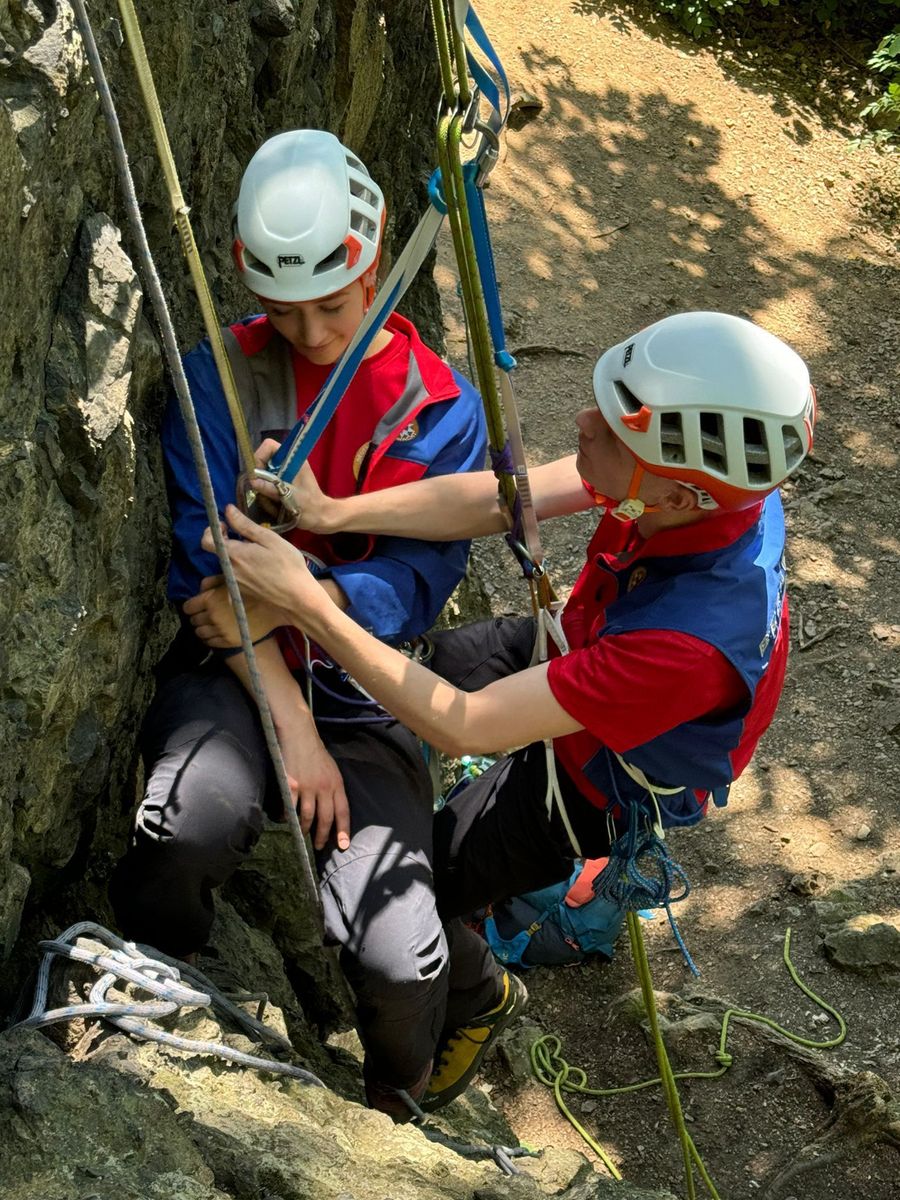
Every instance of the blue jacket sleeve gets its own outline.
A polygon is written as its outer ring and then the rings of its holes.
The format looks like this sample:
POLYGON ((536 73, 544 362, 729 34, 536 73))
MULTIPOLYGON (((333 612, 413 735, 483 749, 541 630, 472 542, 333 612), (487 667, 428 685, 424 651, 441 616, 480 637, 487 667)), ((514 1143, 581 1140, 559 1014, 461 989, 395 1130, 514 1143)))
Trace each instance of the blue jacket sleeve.
MULTIPOLYGON (((178 603, 198 593, 200 581, 204 576, 218 574, 221 569, 216 556, 200 549, 200 540, 208 522, 199 481, 177 399, 174 394, 170 394, 161 432, 167 490, 173 529, 173 545, 168 584, 168 597, 178 603)), ((226 504, 233 501, 240 466, 235 435, 208 342, 204 341, 184 358, 184 367, 201 431, 202 441, 220 517, 226 504)))
MULTIPOLYGON (((332 567, 330 574, 350 599, 349 615, 375 636, 389 642, 402 642, 430 629, 450 595, 465 574, 470 541, 435 542, 393 537, 378 538, 373 554, 364 561, 332 567)), ((419 415, 422 431, 414 443, 395 443, 387 453, 428 461, 425 477, 478 470, 484 468, 487 440, 483 410, 478 393, 466 379, 453 372, 461 393, 457 399, 433 404, 419 415)))

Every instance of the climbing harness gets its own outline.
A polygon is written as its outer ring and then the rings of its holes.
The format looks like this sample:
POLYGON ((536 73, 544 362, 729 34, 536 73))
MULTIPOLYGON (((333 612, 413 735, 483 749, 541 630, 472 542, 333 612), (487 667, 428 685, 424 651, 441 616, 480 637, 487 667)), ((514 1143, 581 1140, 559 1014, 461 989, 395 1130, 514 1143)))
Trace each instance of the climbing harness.
MULTIPOLYGON (((535 1040, 530 1050, 533 1073, 540 1082, 552 1090, 559 1110, 597 1154, 616 1179, 621 1179, 620 1175, 602 1147, 573 1115, 565 1099, 566 1094, 607 1097, 640 1091, 663 1084, 668 1101, 678 1079, 720 1079, 731 1067, 734 1058, 726 1048, 731 1020, 764 1025, 798 1045, 817 1050, 831 1049, 841 1044, 846 1036, 846 1024, 841 1014, 807 985, 800 977, 790 957, 791 931, 788 927, 784 939, 783 958, 786 968, 796 986, 838 1024, 838 1035, 821 1041, 807 1039, 786 1029, 769 1017, 746 1010, 730 1007, 723 1014, 715 1060, 719 1064, 715 1070, 672 1072, 670 1067, 655 1078, 624 1086, 601 1088, 589 1087, 584 1069, 572 1066, 563 1058, 561 1041, 555 1034, 547 1034, 535 1040)), ((718 1195, 682 1120, 679 1129, 682 1146, 687 1148, 686 1166, 689 1197, 695 1196, 690 1170, 690 1162, 695 1164, 711 1196, 716 1200, 718 1195)), ((642 995, 657 1050, 662 1044, 652 986, 645 990, 642 976, 642 995)), ((646 954, 637 953, 646 964, 646 954)))
MULTIPOLYGON (((199 427, 178 347, 173 324, 148 242, 118 117, 86 9, 83 0, 73 0, 73 8, 97 88, 108 129, 121 188, 144 279, 159 325, 166 362, 171 375, 198 476, 208 523, 239 629, 241 646, 245 654, 253 691, 278 785, 285 816, 292 833, 303 870, 304 888, 311 911, 317 913, 321 923, 321 904, 310 854, 294 804, 269 705, 258 669, 244 603, 226 549, 199 427)), ((130 44, 143 81, 145 103, 149 110, 159 110, 132 0, 119 0, 125 28, 135 40, 130 44)), ((182 202, 178 228, 189 227, 186 208, 182 202)), ((197 254, 191 265, 202 275, 202 265, 197 254)))
POLYGON ((134 1037, 191 1053, 211 1055, 245 1067, 291 1077, 318 1087, 326 1086, 315 1074, 296 1066, 247 1054, 222 1043, 180 1037, 168 1033, 149 1022, 172 1016, 185 1008, 205 1007, 239 1027, 249 1037, 289 1053, 296 1053, 289 1040, 263 1023, 261 1018, 268 1000, 263 996, 225 996, 200 971, 155 949, 123 941, 107 929, 87 920, 71 926, 56 938, 38 943, 44 954, 38 971, 33 1005, 27 1017, 13 1027, 40 1028, 63 1021, 96 1019, 106 1021, 134 1037), (47 1009, 50 970, 58 957, 88 965, 100 975, 91 988, 88 1001, 53 1009, 47 1009), (154 999, 124 1002, 107 999, 110 987, 120 989, 129 983, 154 999), (238 1001, 259 1000, 258 1017, 251 1017, 239 1007, 238 1001))

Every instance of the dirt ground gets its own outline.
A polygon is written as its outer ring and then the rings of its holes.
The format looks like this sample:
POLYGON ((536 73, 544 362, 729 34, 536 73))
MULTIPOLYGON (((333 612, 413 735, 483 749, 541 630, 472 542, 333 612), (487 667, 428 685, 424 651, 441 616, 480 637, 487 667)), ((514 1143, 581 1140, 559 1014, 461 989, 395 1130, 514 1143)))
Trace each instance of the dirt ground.
MULTIPOLYGON (((681 931, 703 975, 693 982, 663 917, 645 926, 656 990, 689 995, 698 987, 729 1004, 766 1014, 809 1039, 831 1038, 836 1026, 793 985, 780 956, 788 925, 798 972, 847 1020, 847 1040, 822 1056, 832 1067, 877 1073, 896 1095, 900 1089, 900 1010, 896 976, 848 972, 826 959, 814 902, 832 887, 855 884, 868 911, 895 918, 900 908, 898 766, 900 762, 900 531, 897 524, 900 330, 897 302, 900 196, 897 160, 852 146, 855 75, 838 47, 795 40, 704 49, 653 24, 641 8, 584 0, 480 0, 479 10, 515 86, 544 105, 538 119, 507 135, 507 152, 490 186, 489 203, 512 350, 520 350, 516 382, 531 458, 541 462, 574 449, 573 415, 590 401, 590 369, 598 351, 667 313, 702 307, 748 315, 790 342, 809 362, 822 412, 814 455, 787 490, 793 639, 789 676, 779 715, 724 811, 670 842, 692 883, 691 895, 676 909, 681 931)), ((845 1140, 832 1129, 835 1158, 774 1182, 830 1124, 834 1097, 782 1048, 742 1026, 730 1038, 735 1064, 723 1078, 680 1085, 689 1127, 723 1200, 768 1195, 797 1200, 886 1200, 900 1196, 898 1146, 867 1139, 875 1127, 870 1113, 845 1140)), ((627 944, 621 944, 614 964, 529 972, 530 1018, 562 1037, 566 1057, 600 1087, 654 1076, 653 1052, 637 1026, 617 1017, 612 1003, 636 985, 627 944)), ((680 1150, 656 1089, 614 1099, 572 1100, 575 1113, 605 1146, 629 1182, 685 1195, 680 1150)), ((585 1148, 557 1113, 551 1094, 533 1083, 512 1084, 499 1063, 488 1077, 524 1142, 585 1148)), ((552 578, 563 595, 572 585, 593 521, 586 513, 546 528, 552 578)), ((475 555, 497 611, 524 610, 528 595, 502 547, 482 544, 475 555)), ((673 1046, 675 1068, 713 1069, 714 1034, 673 1046)), ((458 314, 448 298, 448 345, 454 358, 464 356, 458 314)), ((446 245, 437 272, 446 299, 456 285, 446 245)))

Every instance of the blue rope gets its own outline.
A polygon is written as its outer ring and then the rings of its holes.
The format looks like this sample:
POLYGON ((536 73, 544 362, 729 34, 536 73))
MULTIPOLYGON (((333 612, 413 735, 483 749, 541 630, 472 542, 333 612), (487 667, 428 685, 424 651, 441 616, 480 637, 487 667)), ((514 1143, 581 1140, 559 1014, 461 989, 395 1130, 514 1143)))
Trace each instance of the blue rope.
POLYGON ((616 803, 627 816, 626 830, 610 845, 608 864, 595 878, 593 888, 595 895, 627 911, 658 908, 665 911, 676 942, 690 971, 696 976, 700 974, 686 946, 671 908, 672 904, 686 899, 691 889, 686 872, 672 857, 664 840, 656 833, 644 804, 636 800, 624 801, 619 792, 611 762, 610 773, 616 803))

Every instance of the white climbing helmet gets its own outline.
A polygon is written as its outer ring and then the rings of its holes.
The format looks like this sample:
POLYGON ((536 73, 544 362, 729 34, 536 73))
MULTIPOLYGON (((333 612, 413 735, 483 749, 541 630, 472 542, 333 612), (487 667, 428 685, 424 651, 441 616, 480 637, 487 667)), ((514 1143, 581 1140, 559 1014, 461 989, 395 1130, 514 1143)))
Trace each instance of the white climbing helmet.
POLYGON ((233 212, 234 258, 244 284, 264 299, 288 302, 314 300, 333 294, 359 278, 373 291, 385 214, 384 197, 362 162, 331 133, 312 129, 285 132, 268 139, 255 153, 242 178, 238 200, 233 212))
POLYGON ((613 431, 648 471, 680 481, 697 492, 701 508, 744 509, 778 487, 811 450, 816 412, 815 394, 805 362, 781 340, 748 320, 716 312, 687 312, 664 318, 605 352, 595 366, 593 381, 597 405, 613 431))

